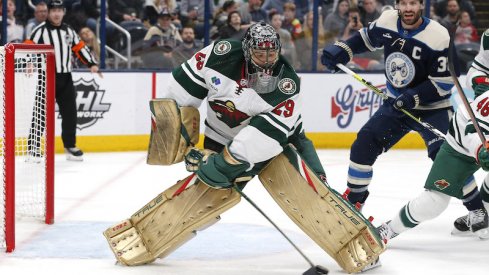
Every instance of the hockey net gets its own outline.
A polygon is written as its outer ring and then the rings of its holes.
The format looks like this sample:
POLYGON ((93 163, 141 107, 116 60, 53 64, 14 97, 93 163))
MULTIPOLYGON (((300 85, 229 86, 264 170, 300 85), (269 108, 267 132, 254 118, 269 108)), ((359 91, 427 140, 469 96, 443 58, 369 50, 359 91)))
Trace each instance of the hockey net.
POLYGON ((0 116, 0 162, 2 169, 0 185, 0 247, 4 247, 8 253, 15 249, 15 232, 16 220, 23 219, 39 219, 48 224, 52 224, 54 220, 54 87, 55 60, 52 45, 7 44, 0 48, 0 84, 1 109, 0 116))

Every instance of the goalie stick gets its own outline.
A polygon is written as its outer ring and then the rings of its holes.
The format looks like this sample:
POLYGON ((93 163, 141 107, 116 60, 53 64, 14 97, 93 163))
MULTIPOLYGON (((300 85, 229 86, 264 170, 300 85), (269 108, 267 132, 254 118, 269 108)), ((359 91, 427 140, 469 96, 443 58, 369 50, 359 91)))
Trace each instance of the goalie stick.
MULTIPOLYGON (((362 77, 351 70, 344 65, 340 63, 339 62, 336 66, 344 72, 351 76, 380 96, 384 100, 388 99, 388 96, 379 89, 363 78, 362 77)), ((444 134, 436 128, 430 124, 416 117, 412 114, 406 110, 401 108, 399 110, 415 121, 422 125, 422 126, 430 131, 439 137, 445 139, 445 134, 444 134)))
POLYGON ((328 274, 328 269, 319 265, 314 265, 312 261, 306 256, 288 236, 280 229, 277 224, 270 219, 261 209, 258 205, 253 202, 246 194, 235 185, 232 188, 236 191, 256 209, 262 216, 268 220, 283 237, 287 240, 304 259, 308 262, 311 267, 302 274, 305 275, 319 275, 328 274))
POLYGON ((489 150, 489 144, 484 135, 477 120, 476 121, 475 115, 461 86, 455 71, 453 60, 454 59, 453 52, 453 42, 451 38, 450 42, 450 46, 448 56, 448 69, 453 80, 456 88, 460 97, 469 116, 473 123, 475 129, 482 143, 488 152, 489 150))

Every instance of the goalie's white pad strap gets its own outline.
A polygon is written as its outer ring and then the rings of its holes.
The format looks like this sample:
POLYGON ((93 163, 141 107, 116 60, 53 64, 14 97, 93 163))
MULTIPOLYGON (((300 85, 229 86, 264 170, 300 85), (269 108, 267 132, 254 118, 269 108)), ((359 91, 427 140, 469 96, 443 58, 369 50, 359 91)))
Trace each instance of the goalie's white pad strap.
POLYGON ((199 138, 200 116, 198 109, 191 107, 178 107, 176 103, 173 99, 154 99, 150 101, 151 121, 151 132, 147 158, 147 164, 164 165, 170 165, 176 163, 181 162, 188 148, 198 143, 199 138))
POLYGON ((219 220, 219 215, 237 204, 240 200, 240 195, 232 189, 214 189, 200 182, 194 174, 180 181, 156 197, 138 211, 129 219, 107 229, 104 234, 112 250, 118 261, 125 265, 139 265, 151 262, 158 258, 163 258, 190 239, 196 235, 196 231, 205 229, 219 220))
POLYGON ((338 193, 321 181, 302 159, 294 148, 287 146, 282 153, 273 159, 259 174, 259 179, 274 199, 289 217, 310 237, 333 258, 346 271, 350 273, 358 272, 373 261, 385 250, 385 246, 375 229, 350 203, 345 201, 338 193))

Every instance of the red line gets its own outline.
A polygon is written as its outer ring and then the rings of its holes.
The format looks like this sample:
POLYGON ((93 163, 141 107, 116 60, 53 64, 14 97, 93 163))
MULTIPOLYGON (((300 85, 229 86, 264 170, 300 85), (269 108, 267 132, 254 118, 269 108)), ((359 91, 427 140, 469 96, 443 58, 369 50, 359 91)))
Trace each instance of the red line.
POLYGON ((156 72, 153 72, 152 75, 152 99, 156 98, 156 72))
POLYGON ((177 196, 186 189, 186 188, 190 181, 194 178, 196 174, 194 172, 192 175, 187 178, 187 179, 179 188, 172 196, 173 197, 177 196))
POLYGON ((301 164, 303 168, 306 178, 306 179, 308 183, 313 189, 316 193, 318 193, 316 188, 315 187, 306 168, 305 162, 302 160, 301 159, 301 164))
MULTIPOLYGON (((85 203, 100 194, 104 190, 116 183, 117 183, 119 179, 124 177, 138 166, 142 162, 147 158, 144 156, 139 158, 133 163, 132 163, 126 168, 121 169, 121 172, 115 175, 111 178, 105 182, 100 185, 99 187, 94 189, 88 194, 74 202, 71 207, 68 208, 55 217, 57 221, 63 220, 64 217, 70 214, 81 207, 85 203)), ((46 225, 33 232, 26 238, 15 247, 19 248, 24 244, 29 242, 46 230, 50 229, 50 225, 46 225)), ((0 252, 0 263, 3 258, 0 252)))

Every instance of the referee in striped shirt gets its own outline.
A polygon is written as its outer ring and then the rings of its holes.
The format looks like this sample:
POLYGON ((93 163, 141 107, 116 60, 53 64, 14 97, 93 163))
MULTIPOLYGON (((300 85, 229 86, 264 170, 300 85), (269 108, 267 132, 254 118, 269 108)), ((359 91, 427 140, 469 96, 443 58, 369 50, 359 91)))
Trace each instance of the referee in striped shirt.
POLYGON ((80 149, 76 147, 76 134, 77 114, 76 95, 73 83, 72 74, 72 52, 85 64, 89 67, 92 73, 99 73, 99 69, 96 62, 92 56, 89 49, 70 26, 62 22, 65 12, 64 4, 62 0, 51 0, 48 4, 48 16, 47 21, 39 25, 32 31, 30 39, 25 42, 27 43, 48 44, 53 46, 55 51, 56 69, 56 99, 62 119, 61 127, 62 131, 61 135, 67 159, 68 160, 83 161, 83 153, 80 149))

